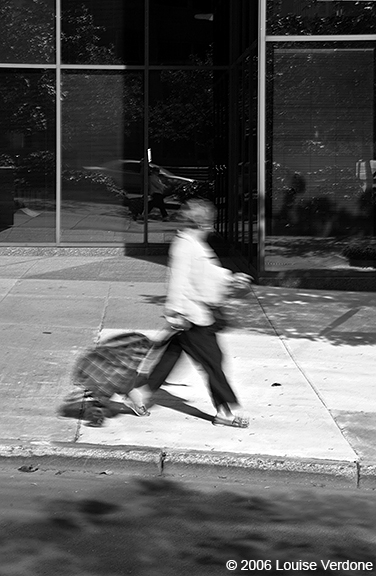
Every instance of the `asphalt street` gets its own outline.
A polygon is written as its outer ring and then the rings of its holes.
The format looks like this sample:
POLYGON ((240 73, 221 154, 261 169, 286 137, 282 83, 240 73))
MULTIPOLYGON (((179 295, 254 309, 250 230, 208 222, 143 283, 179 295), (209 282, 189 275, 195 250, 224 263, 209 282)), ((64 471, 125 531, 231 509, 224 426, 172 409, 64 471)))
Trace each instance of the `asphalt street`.
POLYGON ((27 467, 9 459, 0 463, 0 573, 5 576, 32 576, 52 574, 68 576, 87 576, 136 574, 142 576, 205 576, 248 573, 265 574, 373 574, 376 569, 375 538, 376 520, 376 493, 372 490, 365 490, 307 486, 277 481, 267 475, 253 482, 230 482, 218 476, 207 478, 164 478, 159 475, 142 472, 130 474, 119 468, 107 468, 99 464, 74 469, 61 460, 53 466, 27 467))

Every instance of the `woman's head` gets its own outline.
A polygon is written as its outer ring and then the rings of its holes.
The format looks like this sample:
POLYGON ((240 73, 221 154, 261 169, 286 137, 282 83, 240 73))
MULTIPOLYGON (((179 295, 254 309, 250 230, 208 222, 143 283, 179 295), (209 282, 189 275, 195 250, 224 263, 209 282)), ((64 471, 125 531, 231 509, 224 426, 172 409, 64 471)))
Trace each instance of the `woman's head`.
POLYGON ((216 208, 211 202, 205 199, 193 199, 186 202, 181 209, 181 217, 187 228, 197 229, 209 232, 213 229, 214 222, 216 218, 216 208))

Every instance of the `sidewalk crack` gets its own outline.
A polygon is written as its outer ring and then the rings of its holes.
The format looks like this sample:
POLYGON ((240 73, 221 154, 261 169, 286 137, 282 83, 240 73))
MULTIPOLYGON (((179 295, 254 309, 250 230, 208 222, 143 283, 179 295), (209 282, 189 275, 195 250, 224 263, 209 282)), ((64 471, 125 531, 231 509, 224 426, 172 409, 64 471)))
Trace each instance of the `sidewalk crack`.
POLYGON ((100 339, 100 335, 104 327, 105 319, 107 311, 109 304, 110 293, 111 287, 111 282, 108 287, 107 293, 105 298, 105 302, 103 308, 102 315, 98 326, 97 333, 95 340, 95 344, 97 345, 98 344, 100 339))
MULTIPOLYGON (((281 343, 289 357, 318 398, 322 405, 328 413, 333 422, 339 431, 342 437, 355 455, 357 456, 356 452, 347 439, 332 413, 326 404, 324 399, 317 388, 299 364, 290 350, 287 344, 288 340, 284 335, 279 333, 269 318, 265 309, 257 296, 258 295, 254 292, 255 297, 274 333, 281 343)), ((361 308, 354 308, 333 323, 324 330, 333 329, 334 324, 341 323, 358 312, 361 308)), ((359 468, 357 471, 357 480, 359 483, 359 468)))

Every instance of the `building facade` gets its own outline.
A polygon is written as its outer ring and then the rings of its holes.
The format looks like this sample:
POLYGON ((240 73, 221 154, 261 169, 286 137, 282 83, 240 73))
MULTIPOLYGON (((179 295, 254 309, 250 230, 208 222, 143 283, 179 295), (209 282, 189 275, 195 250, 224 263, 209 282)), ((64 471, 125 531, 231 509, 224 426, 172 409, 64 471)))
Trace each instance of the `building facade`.
POLYGON ((375 76, 376 2, 343 0, 110 0, 2 0, 0 12, 0 246, 124 246, 140 250, 167 244, 174 235, 180 204, 194 195, 213 199, 218 209, 217 229, 240 264, 254 273, 261 282, 300 286, 376 289, 373 246, 376 226, 375 76), (163 218, 158 206, 150 205, 150 164, 159 167, 168 218, 163 218))

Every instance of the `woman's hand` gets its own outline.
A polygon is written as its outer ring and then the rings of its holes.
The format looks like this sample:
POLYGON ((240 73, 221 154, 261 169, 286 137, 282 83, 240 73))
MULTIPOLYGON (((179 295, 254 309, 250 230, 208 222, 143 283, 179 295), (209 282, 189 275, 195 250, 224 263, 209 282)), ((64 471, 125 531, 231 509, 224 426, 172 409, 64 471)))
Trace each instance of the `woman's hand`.
POLYGON ((240 298, 245 296, 250 293, 251 288, 251 284, 253 280, 252 276, 242 273, 234 273, 231 279, 232 281, 230 287, 230 295, 240 298))
POLYGON ((234 273, 232 277, 233 279, 233 284, 237 287, 243 287, 248 286, 254 281, 253 277, 247 274, 243 273, 234 273))
POLYGON ((172 328, 175 330, 182 331, 187 330, 191 327, 191 323, 185 317, 178 313, 173 311, 169 310, 165 312, 165 318, 167 322, 170 326, 172 328))

